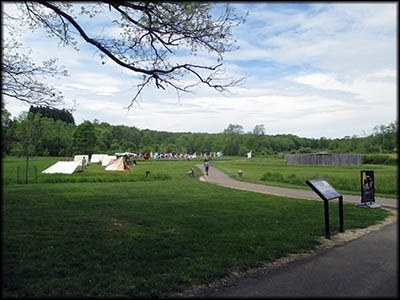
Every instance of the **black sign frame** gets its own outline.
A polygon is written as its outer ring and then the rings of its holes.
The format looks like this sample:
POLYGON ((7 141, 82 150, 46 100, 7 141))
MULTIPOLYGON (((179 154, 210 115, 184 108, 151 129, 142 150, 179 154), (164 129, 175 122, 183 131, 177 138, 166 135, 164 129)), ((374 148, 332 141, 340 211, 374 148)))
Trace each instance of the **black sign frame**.
POLYGON ((324 201, 325 226, 325 235, 327 239, 330 239, 329 211, 328 201, 337 198, 339 199, 339 214, 340 232, 344 232, 343 208, 343 197, 331 184, 330 186, 329 182, 325 180, 327 179, 321 178, 316 179, 306 180, 307 185, 309 185, 324 201))
POLYGON ((338 198, 342 196, 338 191, 323 178, 319 178, 317 179, 307 180, 306 182, 322 199, 327 201, 330 200, 338 198))

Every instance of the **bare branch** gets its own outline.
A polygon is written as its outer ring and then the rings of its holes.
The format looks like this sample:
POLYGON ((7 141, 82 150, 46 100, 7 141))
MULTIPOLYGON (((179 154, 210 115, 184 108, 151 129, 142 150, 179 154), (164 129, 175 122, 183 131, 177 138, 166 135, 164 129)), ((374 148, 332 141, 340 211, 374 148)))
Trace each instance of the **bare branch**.
POLYGON ((120 20, 112 20, 120 29, 120 38, 110 38, 103 36, 98 38, 90 35, 73 14, 68 4, 40 0, 36 2, 25 2, 26 17, 31 19, 31 27, 42 25, 48 30, 49 34, 55 36, 65 45, 73 43, 72 35, 76 33, 72 28, 88 43, 94 46, 100 54, 101 58, 107 57, 118 65, 135 73, 145 75, 144 80, 137 86, 138 90, 127 109, 131 108, 144 87, 153 82, 156 87, 164 90, 169 86, 174 88, 178 91, 189 92, 197 83, 185 86, 178 83, 181 77, 193 75, 199 83, 221 92, 241 81, 216 76, 221 72, 221 63, 211 66, 186 63, 178 64, 172 64, 169 60, 168 54, 173 55, 181 48, 195 55, 199 48, 218 55, 217 62, 221 61, 224 53, 233 49, 233 45, 231 37, 231 29, 244 21, 244 18, 236 16, 233 9, 226 5, 225 10, 219 18, 212 18, 210 12, 213 4, 204 2, 142 2, 120 1, 103 1, 81 7, 81 15, 85 14, 92 18, 98 14, 114 11, 120 15, 120 20), (48 11, 40 10, 38 6, 49 9, 48 11))
POLYGON ((125 108, 129 110, 130 110, 135 102, 137 102, 137 98, 141 93, 144 87, 149 83, 152 78, 153 77, 149 77, 146 79, 144 79, 144 82, 138 85, 138 90, 136 94, 132 100, 131 101, 130 105, 125 108))

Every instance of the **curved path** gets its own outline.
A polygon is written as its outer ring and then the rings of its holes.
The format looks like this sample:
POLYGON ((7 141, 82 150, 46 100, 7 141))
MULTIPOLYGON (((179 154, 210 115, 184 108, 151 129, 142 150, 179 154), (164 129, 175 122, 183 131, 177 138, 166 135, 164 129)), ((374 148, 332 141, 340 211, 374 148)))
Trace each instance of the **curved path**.
MULTIPOLYGON (((374 232, 369 233, 343 244, 338 245, 325 251, 318 251, 313 255, 287 263, 280 267, 268 269, 259 275, 243 277, 225 286, 210 287, 192 294, 195 298, 256 297, 373 297, 379 298, 386 297, 398 298, 399 294, 398 279, 398 254, 397 239, 398 225, 396 221, 374 232)), ((210 167, 208 176, 202 175, 200 180, 219 185, 244 190, 248 190, 262 193, 307 199, 321 199, 312 191, 282 188, 250 183, 234 180, 216 168, 210 167)), ((376 198, 376 203, 389 208, 397 208, 397 199, 376 198)), ((343 195, 343 200, 349 202, 360 203, 360 197, 355 196, 343 195)), ((203 165, 195 165, 200 169, 204 172, 203 165)))
MULTIPOLYGON (((215 184, 236 189, 245 190, 274 195, 305 199, 318 200, 322 200, 313 190, 305 190, 285 188, 264 185, 235 180, 231 178, 220 170, 210 166, 208 176, 206 175, 202 164, 194 165, 203 172, 203 176, 199 180, 215 184)), ((385 207, 398 209, 397 199, 375 197, 375 203, 385 207)), ((343 201, 353 203, 360 204, 361 202, 360 196, 348 195, 343 195, 343 201)), ((331 200, 336 202, 337 200, 331 200)))

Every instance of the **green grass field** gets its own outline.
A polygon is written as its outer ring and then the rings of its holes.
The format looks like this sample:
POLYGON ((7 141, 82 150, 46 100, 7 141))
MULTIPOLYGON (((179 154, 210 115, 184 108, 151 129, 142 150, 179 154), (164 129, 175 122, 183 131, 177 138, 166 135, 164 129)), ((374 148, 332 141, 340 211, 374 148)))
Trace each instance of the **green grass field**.
MULTIPOLYGON (((194 284, 207 283, 224 276, 228 276, 231 270, 255 267, 266 261, 272 261, 289 254, 311 251, 320 243, 320 238, 324 236, 323 201, 303 200, 236 190, 209 184, 199 181, 200 171, 195 169, 196 179, 186 178, 184 174, 200 161, 144 161, 131 171, 113 173, 123 179, 119 182, 99 166, 90 165, 86 173, 78 173, 71 176, 92 178, 93 182, 77 182, 45 183, 27 184, 3 184, 3 198, 2 289, 4 297, 165 297, 194 284), (148 168, 151 172, 150 179, 141 178, 148 168), (123 176, 135 176, 136 172, 138 180, 129 181, 123 176), (152 174, 162 174, 158 178, 152 174)), ((344 204, 344 220, 345 230, 364 228, 382 221, 390 213, 382 209, 369 210, 358 208, 351 204, 344 204)), ((331 235, 338 233, 338 203, 330 203, 331 235)), ((3 160, 3 174, 10 174, 10 166, 17 164, 18 159, 3 160)), ((45 159, 37 159, 37 164, 52 165, 45 159)), ((212 164, 224 164, 214 160, 212 164)))
POLYGON ((397 198, 398 191, 397 180, 397 166, 389 165, 376 165, 346 166, 323 166, 301 165, 286 165, 283 158, 269 157, 267 158, 253 158, 249 160, 242 158, 230 158, 223 160, 211 162, 213 166, 218 168, 234 179, 275 186, 303 189, 309 189, 308 185, 305 183, 307 179, 320 178, 325 177, 340 193, 345 194, 360 195, 360 170, 370 170, 374 171, 375 183, 375 195, 380 197, 397 198), (243 177, 239 178, 237 173, 238 169, 243 171, 243 177))
MULTIPOLYGON (((33 157, 29 159, 28 178, 28 183, 55 183, 78 182, 117 182, 162 180, 172 178, 168 172, 174 172, 173 164, 166 169, 160 168, 153 169, 155 163, 168 163, 168 161, 142 160, 138 160, 137 166, 131 167, 129 171, 125 172, 121 172, 105 171, 103 167, 99 164, 90 164, 85 172, 80 173, 76 172, 72 174, 42 174, 41 172, 58 161, 66 161, 67 157, 33 157), (151 176, 147 177, 145 175, 146 170, 150 171, 151 176)), ((24 158, 9 157, 3 160, 3 184, 8 185, 10 184, 25 183, 26 179, 26 163, 24 158)), ((78 166, 77 171, 82 169, 78 166)), ((193 164, 187 164, 189 167, 193 164)), ((186 163, 186 161, 181 162, 186 163)))

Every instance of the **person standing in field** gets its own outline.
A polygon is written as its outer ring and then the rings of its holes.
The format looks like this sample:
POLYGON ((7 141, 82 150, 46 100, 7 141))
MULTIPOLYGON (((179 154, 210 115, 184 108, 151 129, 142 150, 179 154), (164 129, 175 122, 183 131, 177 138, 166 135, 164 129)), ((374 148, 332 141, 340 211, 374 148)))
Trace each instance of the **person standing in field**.
POLYGON ((206 173, 207 177, 208 176, 209 164, 207 157, 204 161, 204 166, 206 173))

